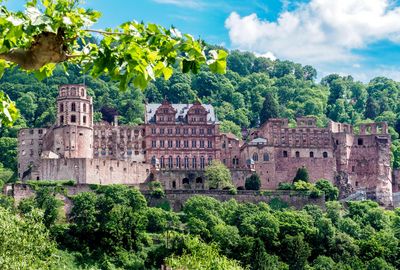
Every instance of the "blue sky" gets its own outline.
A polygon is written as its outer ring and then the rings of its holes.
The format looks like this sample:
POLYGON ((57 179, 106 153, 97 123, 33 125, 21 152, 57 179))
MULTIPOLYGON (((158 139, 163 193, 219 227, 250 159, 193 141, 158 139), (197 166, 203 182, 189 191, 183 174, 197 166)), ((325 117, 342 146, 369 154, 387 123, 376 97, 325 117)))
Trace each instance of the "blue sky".
MULTIPOLYGON (((94 0, 86 0, 86 6, 99 10, 103 15, 96 27, 101 28, 117 25, 125 21, 134 20, 157 23, 166 26, 173 25, 182 31, 204 39, 209 43, 223 45, 230 49, 246 50, 269 57, 289 60, 305 64, 310 64, 317 68, 320 77, 332 73, 349 74, 362 81, 367 81, 376 76, 387 76, 400 81, 400 3, 396 0, 247 0, 94 0)), ((21 7, 22 0, 9 0, 7 5, 13 8, 21 7)))

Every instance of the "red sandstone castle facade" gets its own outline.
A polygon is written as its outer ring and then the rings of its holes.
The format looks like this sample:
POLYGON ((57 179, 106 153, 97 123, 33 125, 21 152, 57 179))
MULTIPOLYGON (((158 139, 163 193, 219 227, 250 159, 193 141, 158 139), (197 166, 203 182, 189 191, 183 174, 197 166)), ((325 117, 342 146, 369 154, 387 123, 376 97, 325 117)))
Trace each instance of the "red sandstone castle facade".
POLYGON ((362 188, 376 191, 377 200, 387 204, 391 204, 392 178, 390 163, 390 138, 386 123, 362 124, 356 134, 351 125, 331 122, 327 128, 318 128, 314 118, 297 118, 297 128, 289 128, 287 119, 271 119, 258 128, 249 132, 243 141, 230 134, 220 132, 218 120, 212 106, 199 103, 189 104, 170 104, 167 100, 160 104, 147 104, 144 124, 137 126, 119 126, 116 121, 112 124, 107 123, 93 124, 92 98, 87 95, 85 85, 64 85, 59 87, 59 95, 57 99, 57 122, 50 129, 22 129, 19 134, 19 176, 21 180, 34 179, 73 179, 80 183, 144 185, 149 179, 159 179, 167 189, 207 189, 207 182, 203 175, 205 167, 214 160, 221 160, 231 171, 234 183, 238 187, 244 186, 245 179, 254 172, 260 175, 263 189, 275 189, 282 182, 291 182, 298 168, 307 167, 312 182, 322 178, 328 179, 340 187, 343 192, 350 192, 362 188))

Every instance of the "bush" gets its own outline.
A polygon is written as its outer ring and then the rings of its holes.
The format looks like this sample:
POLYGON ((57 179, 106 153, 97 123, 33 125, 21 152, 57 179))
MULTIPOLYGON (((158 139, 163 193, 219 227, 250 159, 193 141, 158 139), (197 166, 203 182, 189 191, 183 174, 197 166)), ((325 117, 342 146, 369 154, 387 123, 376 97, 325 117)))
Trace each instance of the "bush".
POLYGON ((157 181, 153 181, 149 182, 149 188, 151 192, 151 195, 156 198, 161 198, 165 197, 165 193, 162 185, 161 182, 157 181))
POLYGON ((305 182, 307 181, 300 180, 296 182, 293 185, 293 189, 296 190, 311 190, 315 189, 314 185, 311 183, 305 182))
POLYGON ((307 168, 303 167, 301 168, 299 168, 296 173, 295 178, 294 176, 293 183, 294 183, 301 180, 301 181, 308 182, 309 182, 309 177, 308 173, 307 168))
POLYGON ((273 198, 268 204, 271 208, 271 209, 275 210, 279 210, 284 209, 289 207, 288 203, 287 203, 284 201, 278 198, 273 198))
POLYGON ((230 187, 229 190, 229 194, 233 195, 237 195, 237 189, 234 187, 230 187))
POLYGON ((259 177, 258 174, 255 173, 250 176, 250 177, 246 179, 245 184, 246 191, 247 190, 259 190, 261 185, 261 182, 259 177))
POLYGON ((289 183, 279 183, 278 188, 278 190, 291 190, 293 189, 293 185, 289 183))
POLYGON ((330 201, 337 200, 338 198, 339 192, 338 188, 333 185, 330 181, 323 179, 321 179, 316 182, 315 187, 319 190, 325 193, 325 199, 326 201, 330 201))

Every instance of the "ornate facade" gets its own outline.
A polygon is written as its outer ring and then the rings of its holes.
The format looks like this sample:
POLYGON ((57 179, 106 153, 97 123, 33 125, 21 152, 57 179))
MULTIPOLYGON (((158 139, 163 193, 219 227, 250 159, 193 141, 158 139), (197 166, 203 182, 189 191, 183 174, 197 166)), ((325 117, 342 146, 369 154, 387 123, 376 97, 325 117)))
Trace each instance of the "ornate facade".
POLYGON ((312 182, 322 178, 328 179, 339 186, 343 194, 351 193, 358 189, 374 190, 378 200, 385 204, 391 204, 392 178, 390 163, 390 137, 386 123, 366 124, 360 126, 358 132, 354 132, 353 127, 346 124, 330 122, 328 128, 318 128, 314 118, 297 118, 297 128, 289 128, 287 119, 270 119, 259 128, 248 132, 245 142, 230 134, 220 133, 218 120, 212 106, 199 103, 189 104, 170 104, 167 100, 160 104, 146 104, 145 123, 138 126, 119 126, 116 119, 113 124, 105 123, 93 124, 93 113, 92 98, 87 95, 85 85, 64 85, 59 87, 59 95, 57 99, 57 122, 50 129, 22 129, 19 134, 19 176, 21 180, 34 179, 73 179, 81 183, 91 183, 104 184, 119 183, 131 185, 140 185, 153 178, 161 180, 166 189, 203 189, 208 187, 203 175, 205 167, 214 160, 220 160, 231 170, 234 183, 238 187, 243 187, 247 177, 255 172, 259 173, 263 189, 276 189, 280 182, 291 182, 298 168, 307 167, 312 182))

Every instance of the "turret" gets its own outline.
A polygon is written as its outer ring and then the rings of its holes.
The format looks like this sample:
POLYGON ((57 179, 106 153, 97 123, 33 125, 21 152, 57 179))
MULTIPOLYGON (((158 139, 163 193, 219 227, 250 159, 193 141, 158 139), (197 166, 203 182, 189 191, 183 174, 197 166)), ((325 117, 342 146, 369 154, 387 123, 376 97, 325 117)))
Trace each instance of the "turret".
POLYGON ((88 96, 86 86, 77 84, 69 84, 59 86, 59 95, 57 98, 57 122, 54 131, 54 146, 53 151, 63 157, 68 158, 93 158, 93 152, 92 146, 93 142, 93 114, 92 97, 88 96))

